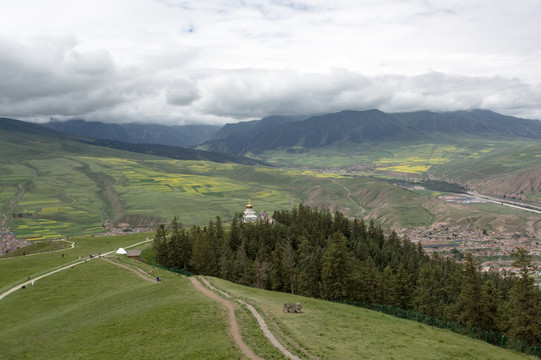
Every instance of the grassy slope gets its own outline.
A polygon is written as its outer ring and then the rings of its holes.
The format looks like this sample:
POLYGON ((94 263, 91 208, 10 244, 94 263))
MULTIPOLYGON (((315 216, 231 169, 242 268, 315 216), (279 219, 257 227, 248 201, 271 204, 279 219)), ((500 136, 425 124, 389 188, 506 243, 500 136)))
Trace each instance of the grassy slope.
MULTIPOLYGON (((38 281, 35 287, 17 291, 0 301, 0 358, 19 359, 83 359, 87 358, 104 359, 110 358, 127 359, 233 359, 241 357, 229 336, 225 310, 195 290, 186 278, 158 269, 152 275, 164 278, 161 284, 145 281, 130 272, 99 260, 94 260, 38 281)), ((326 359, 410 359, 519 359, 527 357, 425 325, 350 306, 245 287, 212 278, 215 285, 254 304, 267 320, 282 341, 287 338, 308 350, 311 355, 326 359), (285 314, 281 310, 284 302, 301 301, 304 311, 302 315, 285 314)), ((26 276, 31 271, 38 273, 55 266, 48 254, 0 261, 3 284, 26 276)), ((236 304, 237 314, 245 341, 262 357, 278 359, 282 357, 264 339, 255 322, 244 307, 236 304)), ((79 253, 104 251, 112 247, 138 242, 141 236, 129 235, 109 238, 76 238, 76 249, 66 251, 65 261, 75 258, 79 253)), ((148 266, 138 263, 139 267, 149 270, 148 266)))
MULTIPOLYGON (((236 359, 241 356, 227 333, 226 313, 222 308, 195 290, 187 279, 166 271, 154 269, 153 276, 160 276, 164 279, 161 284, 145 281, 132 273, 100 260, 93 260, 35 282, 36 286, 18 290, 0 301, 0 359, 112 359, 176 359, 180 357, 187 359, 236 359)), ((0 292, 26 280, 26 276, 35 277, 92 253, 104 252, 140 242, 151 234, 134 234, 113 237, 75 238, 76 245, 75 249, 65 249, 63 259, 61 253, 34 255, 0 260, 0 292)), ((149 266, 139 263, 137 265, 149 271, 149 266)))
POLYGON ((481 191, 498 195, 507 194, 512 194, 516 196, 523 196, 538 200, 541 199, 541 150, 541 144, 531 145, 493 151, 480 158, 462 159, 456 159, 444 165, 436 167, 430 172, 437 176, 478 188, 481 191))
POLYGON ((125 270, 97 259, 39 281, 36 286, 15 292, 0 303, 0 347, 2 351, 0 358, 19 359, 169 359, 237 359, 239 354, 227 332, 226 315, 223 309, 193 288, 187 279, 170 273, 162 274, 164 281, 160 284, 148 282, 125 270))
POLYGON ((144 241, 147 237, 153 239, 154 233, 141 233, 120 236, 102 237, 82 237, 71 239, 76 243, 74 248, 52 253, 48 252, 36 255, 15 257, 11 258, 0 258, 0 291, 0 293, 24 281, 29 276, 33 278, 54 269, 63 267, 79 260, 79 257, 86 259, 91 254, 97 255, 100 252, 104 253, 144 241))
POLYGON ((307 350, 313 355, 323 359, 499 359, 524 359, 529 357, 509 351, 443 330, 434 328, 411 321, 396 318, 380 313, 356 307, 240 286, 218 279, 211 279, 219 287, 236 296, 246 299, 257 306, 268 318, 278 323, 283 334, 307 350), (303 315, 282 313, 283 303, 298 301, 303 305, 303 315))

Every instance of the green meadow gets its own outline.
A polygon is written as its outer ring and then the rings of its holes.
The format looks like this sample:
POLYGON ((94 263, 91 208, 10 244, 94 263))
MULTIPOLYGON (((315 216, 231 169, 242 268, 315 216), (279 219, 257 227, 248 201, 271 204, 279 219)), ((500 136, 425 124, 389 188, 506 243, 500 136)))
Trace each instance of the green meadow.
MULTIPOLYGON (((224 290, 233 296, 238 297, 255 306, 264 317, 281 342, 295 344, 306 350, 309 355, 304 358, 339 359, 525 359, 530 357, 506 350, 441 329, 436 329, 426 325, 358 307, 246 287, 215 278, 211 278, 211 282, 218 288, 224 290), (289 302, 300 302, 303 307, 303 314, 291 314, 282 312, 283 304, 289 302)), ((302 352, 297 351, 297 355, 302 356, 302 352)))

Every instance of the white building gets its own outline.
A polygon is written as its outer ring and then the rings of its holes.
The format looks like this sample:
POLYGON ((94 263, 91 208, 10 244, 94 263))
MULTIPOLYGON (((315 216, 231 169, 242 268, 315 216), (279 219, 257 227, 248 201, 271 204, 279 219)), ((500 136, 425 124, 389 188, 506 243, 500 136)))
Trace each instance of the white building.
POLYGON ((247 205, 246 206, 246 210, 244 211, 243 220, 245 223, 252 222, 256 221, 257 217, 256 213, 253 209, 250 198, 249 201, 247 205))

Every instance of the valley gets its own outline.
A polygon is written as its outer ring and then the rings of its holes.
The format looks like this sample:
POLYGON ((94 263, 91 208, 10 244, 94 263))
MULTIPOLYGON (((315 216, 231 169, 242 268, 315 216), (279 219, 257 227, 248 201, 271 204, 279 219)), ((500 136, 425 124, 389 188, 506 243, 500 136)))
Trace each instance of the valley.
MULTIPOLYGON (((505 275, 520 271, 513 263, 517 245, 531 254, 533 266, 541 264, 541 214, 537 212, 541 190, 535 177, 540 168, 538 139, 505 135, 482 137, 436 135, 421 140, 408 130, 409 138, 358 141, 361 134, 328 140, 330 135, 320 136, 320 144, 306 146, 306 141, 286 147, 229 154, 146 144, 129 144, 111 140, 87 139, 15 121, 0 122, 0 207, 3 253, 0 268, 6 276, 0 285, 5 290, 18 287, 30 276, 40 279, 38 292, 56 294, 59 290, 41 276, 49 271, 67 269, 53 277, 71 291, 65 296, 83 315, 68 314, 70 319, 79 319, 109 302, 97 293, 89 304, 80 300, 90 294, 73 288, 73 282, 83 278, 116 302, 127 294, 142 293, 133 306, 123 303, 129 314, 139 309, 150 324, 148 333, 173 337, 162 312, 159 326, 150 320, 156 304, 172 311, 172 304, 193 302, 188 308, 201 309, 202 323, 218 318, 219 308, 200 299, 187 280, 144 263, 136 266, 166 279, 161 300, 155 299, 155 283, 142 279, 135 289, 100 284, 101 277, 113 282, 128 265, 121 258, 122 268, 103 262, 78 263, 89 254, 108 253, 125 240, 135 245, 175 217, 191 240, 193 255, 188 264, 191 271, 220 277, 262 289, 252 289, 207 276, 213 287, 244 300, 265 318, 280 342, 299 356, 321 356, 326 358, 338 351, 346 358, 362 353, 371 358, 396 354, 381 348, 381 339, 390 340, 379 328, 398 335, 398 346, 419 358, 430 358, 436 347, 445 357, 481 358, 490 352, 494 358, 509 358, 496 347, 460 350, 430 342, 424 350, 404 343, 400 334, 416 333, 408 342, 423 336, 400 319, 391 320, 385 315, 408 314, 412 306, 433 315, 426 325, 438 327, 440 318, 447 318, 454 332, 460 333, 461 312, 456 312, 463 284, 450 282, 468 261, 479 261, 479 277, 488 284, 493 270, 505 275), (304 213, 319 209, 322 213, 313 217, 337 222, 327 229, 321 224, 320 237, 308 236, 319 249, 312 255, 300 242, 303 236, 265 235, 246 225, 228 248, 205 248, 209 230, 216 229, 217 215, 225 223, 222 231, 233 239, 238 217, 249 200, 257 213, 264 211, 291 225, 287 211, 304 213), (349 290, 337 294, 322 278, 334 276, 322 268, 331 251, 324 248, 331 240, 340 243, 340 237, 330 230, 342 227, 345 234, 352 218, 367 222, 362 241, 350 239, 347 252, 357 259, 344 262, 348 270, 337 279, 349 290), (442 293, 437 310, 428 310, 432 301, 421 296, 421 261, 431 261, 441 274, 442 293), (376 315, 367 309, 331 307, 299 294, 337 300, 375 303, 384 314, 376 315), (307 317, 295 321, 279 312, 278 306, 293 298, 302 301, 307 317), (377 289, 395 284, 407 265, 410 274, 402 297, 396 288, 387 294, 377 289), (317 264, 313 280, 303 279, 308 259, 317 264), (347 335, 329 325, 331 321, 351 330, 347 335), (348 317, 371 323, 368 327, 350 323, 348 317), (412 258, 402 264, 396 257, 401 251, 412 258), (326 333, 306 331, 321 326, 328 328, 326 333), (177 288, 188 289, 186 297, 178 297, 177 288), (381 304, 399 306, 392 313, 381 304), (211 253, 217 257, 203 268, 211 253), (298 254, 287 257, 287 248, 298 254), (362 341, 364 350, 355 345, 362 341), (386 328, 381 321, 393 324, 386 328), (317 281, 316 287, 306 281, 317 281)), ((237 318, 245 344, 261 357, 279 358, 248 314, 247 305, 235 304, 237 318)), ((225 335, 226 322, 222 322, 211 335, 218 342, 210 347, 201 340, 192 348, 181 342, 183 354, 195 359, 213 348, 236 359, 238 350, 225 335)), ((36 319, 22 318, 24 331, 32 333, 54 329, 38 315, 36 319)), ((106 321, 121 322, 118 332, 109 332, 115 339, 134 323, 119 319, 117 310, 105 314, 106 321)), ((145 248, 147 259, 164 261, 158 239, 145 248)), ((485 342, 489 332, 503 344, 505 326, 486 324, 485 342)), ((15 306, 13 302, 25 298, 36 289, 7 296, 0 305, 15 306)), ((156 340, 161 355, 180 351, 177 345, 156 340)), ((15 330, 5 339, 13 354, 20 350, 12 341, 21 335, 15 330)), ((503 276, 497 286, 507 297, 514 296, 503 276)), ((85 329, 97 333, 103 331, 104 323, 91 321, 85 329)), ((26 338, 24 347, 35 356, 37 347, 26 338)), ((442 341, 464 345, 464 340, 447 339, 447 328, 442 341)), ((123 339, 122 344, 135 344, 138 334, 123 339)), ((293 124, 300 119, 287 118, 276 127, 293 124)), ((83 346, 76 351, 94 355, 93 349, 83 346)), ((43 306, 56 310, 59 305, 52 301, 43 306)), ((185 328, 192 328, 199 320, 191 318, 185 328)), ((537 351, 529 345, 523 345, 526 353, 537 351)), ((99 337, 91 337, 100 353, 99 337)), ((230 135, 243 125, 227 129, 230 135)), ((267 121, 262 131, 272 132, 267 121)), ((473 334, 478 324, 466 328, 473 334)), ((168 268, 179 262, 169 259, 168 268)), ((58 342, 60 338, 49 336, 49 341, 58 342)), ((517 340, 504 344, 511 349, 517 340)), ((71 329, 77 337, 80 329, 71 329)), ((175 314, 169 321, 179 321, 175 314)))

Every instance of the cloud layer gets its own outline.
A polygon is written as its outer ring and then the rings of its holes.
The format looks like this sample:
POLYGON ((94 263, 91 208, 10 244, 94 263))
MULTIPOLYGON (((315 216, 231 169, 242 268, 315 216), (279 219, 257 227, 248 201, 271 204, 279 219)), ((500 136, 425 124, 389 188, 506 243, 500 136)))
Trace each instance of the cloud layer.
POLYGON ((541 119, 541 32, 537 31, 541 8, 537 0, 516 2, 507 0, 434 2, 421 0, 395 1, 307 1, 265 0, 243 1, 126 0, 89 2, 21 0, 17 1, 0 0, 2 11, 0 20, 0 115, 35 121, 45 121, 52 117, 124 122, 133 121, 177 124, 199 122, 219 123, 258 118, 273 114, 315 114, 342 110, 379 108, 385 112, 484 108, 510 115, 541 119))

